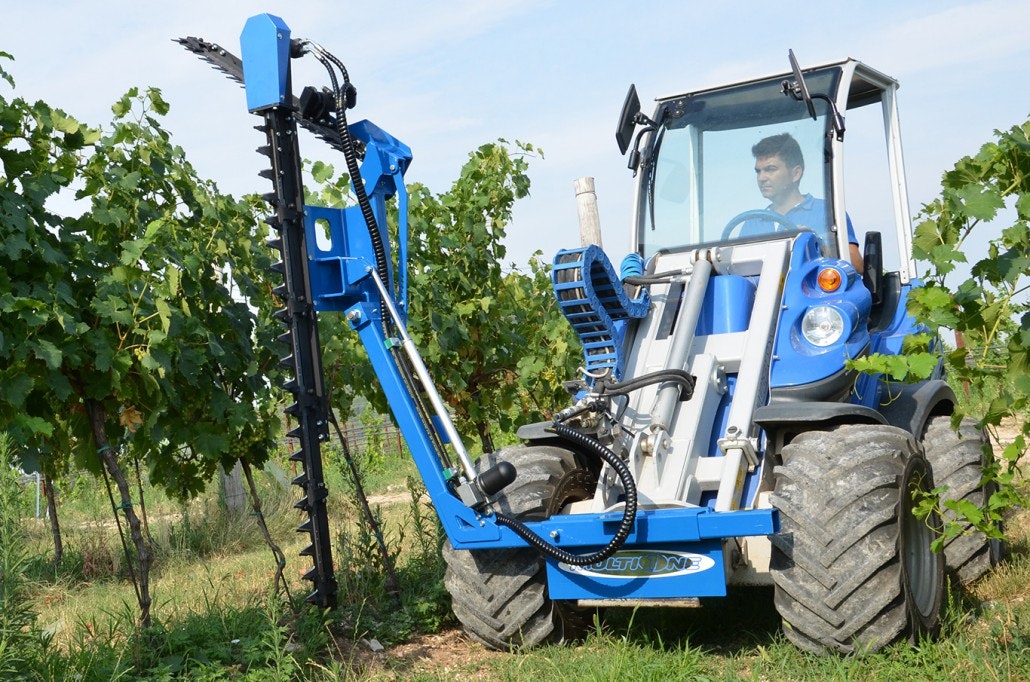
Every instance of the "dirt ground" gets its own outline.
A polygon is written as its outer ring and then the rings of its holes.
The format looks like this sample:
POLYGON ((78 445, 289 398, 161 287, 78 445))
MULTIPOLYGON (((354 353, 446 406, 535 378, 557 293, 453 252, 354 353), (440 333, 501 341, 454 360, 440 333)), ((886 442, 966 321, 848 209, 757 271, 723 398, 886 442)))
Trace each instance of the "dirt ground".
POLYGON ((482 663, 508 654, 492 651, 469 639, 460 628, 452 628, 433 634, 421 635, 406 643, 389 648, 383 648, 374 641, 362 640, 358 642, 338 642, 338 646, 350 663, 351 670, 360 677, 405 679, 417 673, 438 676, 445 679, 480 680, 490 679, 490 674, 482 669, 482 663))
POLYGON ((387 653, 391 669, 431 672, 445 676, 451 676, 460 672, 463 679, 487 679, 484 672, 477 673, 478 664, 488 660, 510 655, 490 650, 471 640, 458 627, 432 635, 422 636, 410 642, 390 649, 387 653))

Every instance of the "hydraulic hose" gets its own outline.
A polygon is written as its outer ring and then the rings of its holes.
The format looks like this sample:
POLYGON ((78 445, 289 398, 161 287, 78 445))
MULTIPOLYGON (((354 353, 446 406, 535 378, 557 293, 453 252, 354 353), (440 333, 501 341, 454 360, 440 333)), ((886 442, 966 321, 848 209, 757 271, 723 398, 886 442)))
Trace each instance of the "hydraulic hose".
MULTIPOLYGON (((346 89, 350 84, 348 72, 341 60, 313 41, 303 41, 302 47, 311 52, 327 71, 331 82, 336 114, 336 128, 340 138, 340 147, 344 154, 347 170, 354 188, 356 198, 369 234, 375 261, 375 270, 380 280, 386 287, 390 287, 389 266, 381 230, 378 225, 361 176, 353 137, 349 130, 346 117, 347 102, 345 96, 346 89), (334 67, 338 68, 343 81, 343 88, 339 84, 334 67)), ((431 420, 417 383, 412 374, 412 366, 401 357, 396 357, 396 364, 426 431, 430 436, 442 461, 450 466, 449 458, 435 428, 431 427, 431 420)), ((381 321, 384 332, 389 334, 392 326, 392 317, 384 312, 381 321)), ((385 299, 380 304, 381 310, 387 306, 385 299)), ((380 293, 384 298, 389 293, 380 293)))
POLYGON ((658 371, 621 382, 614 382, 602 384, 598 389, 602 394, 607 396, 624 395, 648 385, 667 382, 679 384, 687 399, 691 398, 697 379, 684 370, 667 369, 658 371))
POLYGON ((625 284, 636 286, 641 286, 669 282, 675 277, 684 275, 683 269, 667 271, 650 275, 638 274, 633 274, 623 277, 622 280, 625 284))
POLYGON ((307 40, 306 45, 326 69, 331 80, 336 109, 336 125, 345 159, 347 170, 352 182, 359 207, 366 223, 371 240, 377 273, 384 283, 390 282, 386 253, 381 233, 366 192, 360 173, 354 142, 347 125, 344 92, 339 86, 333 64, 339 69, 345 86, 350 85, 349 77, 345 67, 341 61, 319 45, 307 40))
POLYGON ((622 482, 625 493, 625 502, 622 520, 615 534, 605 547, 598 551, 587 555, 577 555, 555 546, 531 530, 519 520, 497 513, 497 523, 507 527, 542 553, 560 562, 575 566, 584 566, 594 564, 611 556, 622 547, 633 528, 637 509, 637 490, 630 471, 624 462, 614 453, 595 439, 563 424, 555 423, 550 429, 554 434, 576 446, 578 451, 590 453, 600 458, 614 469, 622 482))

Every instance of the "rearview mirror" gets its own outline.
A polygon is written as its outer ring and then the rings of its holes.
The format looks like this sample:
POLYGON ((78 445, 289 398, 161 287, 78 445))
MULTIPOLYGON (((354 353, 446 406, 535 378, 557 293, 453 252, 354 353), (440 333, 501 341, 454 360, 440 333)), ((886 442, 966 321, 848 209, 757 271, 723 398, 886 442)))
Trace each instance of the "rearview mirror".
POLYGON ((795 100, 804 102, 807 108, 808 113, 814 121, 817 117, 814 103, 806 84, 799 64, 792 50, 788 49, 788 57, 794 79, 793 83, 784 80, 783 85, 784 93, 792 96, 795 100))
POLYGON ((640 110, 640 103, 634 83, 630 85, 620 116, 616 132, 616 139, 621 154, 625 155, 630 146, 636 125, 636 117, 640 110))
POLYGON ((882 302, 883 296, 883 276, 882 243, 881 234, 877 231, 868 231, 865 236, 863 259, 864 263, 863 274, 863 282, 871 295, 874 308, 882 302))

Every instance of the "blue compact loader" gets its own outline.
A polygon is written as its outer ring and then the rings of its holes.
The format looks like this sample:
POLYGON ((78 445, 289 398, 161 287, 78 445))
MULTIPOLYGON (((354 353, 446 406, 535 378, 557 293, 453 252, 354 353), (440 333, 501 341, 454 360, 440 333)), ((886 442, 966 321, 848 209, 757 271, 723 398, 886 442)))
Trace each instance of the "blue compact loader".
POLYGON ((513 650, 575 638, 599 607, 691 606, 740 586, 771 585, 787 638, 808 651, 874 651, 899 639, 931 636, 938 628, 946 570, 964 581, 976 578, 997 562, 999 547, 981 534, 967 534, 932 552, 940 520, 915 518, 913 496, 939 487, 979 505, 987 493, 980 481, 983 435, 971 421, 950 427, 956 397, 941 377, 906 385, 850 370, 847 360, 873 353, 898 354, 917 324, 906 312, 907 295, 916 285, 894 80, 853 59, 802 69, 791 52, 789 72, 660 98, 649 116, 631 86, 615 136, 634 176, 635 198, 629 253, 616 268, 598 245, 562 250, 553 259, 554 296, 584 346, 582 375, 569 378, 571 399, 551 421, 521 426, 521 444, 474 458, 466 451, 425 364, 407 333, 407 195, 403 176, 413 156, 407 146, 369 121, 346 122, 356 92, 341 61, 315 42, 295 39, 282 19, 264 13, 248 20, 241 38, 242 58, 199 38, 179 42, 245 85, 247 107, 259 117, 269 161, 272 248, 281 254, 280 319, 285 323, 293 417, 305 520, 299 530, 310 535, 312 603, 332 608, 336 597, 320 450, 329 433, 316 320, 320 311, 339 311, 363 343, 445 531, 446 586, 468 635, 494 649, 513 650), (341 210, 304 205, 298 129, 305 128, 343 153, 358 204, 341 210), (866 230, 861 249, 844 200, 861 199, 872 184, 883 189, 878 231, 866 230), (292 92, 291 60, 314 56, 329 73, 330 86, 292 92), (880 148, 878 177, 852 179, 846 192, 844 174, 864 172, 871 147, 880 148), (845 121, 877 130, 844 153, 845 121), (386 202, 393 197, 398 209, 397 240, 392 244, 386 229, 386 202))

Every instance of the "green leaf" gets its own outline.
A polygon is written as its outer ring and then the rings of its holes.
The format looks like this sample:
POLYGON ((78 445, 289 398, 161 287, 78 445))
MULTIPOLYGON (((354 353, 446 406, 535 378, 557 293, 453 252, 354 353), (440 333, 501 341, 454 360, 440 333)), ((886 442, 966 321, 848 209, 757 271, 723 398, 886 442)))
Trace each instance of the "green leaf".
POLYGON ((148 223, 144 234, 144 240, 151 241, 154 237, 165 225, 165 219, 159 218, 148 223))
MULTIPOLYGON (((171 320, 171 310, 166 300, 160 298, 155 300, 155 306, 160 320, 162 332, 166 335, 169 332, 171 320)), ((151 341, 156 343, 152 337, 151 341)))
POLYGON ((54 432, 54 428, 52 424, 40 417, 21 414, 16 416, 15 420, 18 425, 36 435, 40 435, 46 437, 51 437, 54 432))
POLYGON ((1004 207, 1004 201, 1000 193, 992 188, 976 184, 970 184, 956 191, 956 194, 963 204, 965 214, 975 219, 984 220, 990 220, 995 216, 998 210, 1004 207))
POLYGON ((0 373, 0 398, 17 411, 20 411, 33 385, 33 379, 27 374, 14 371, 0 373))
POLYGON ((928 309, 941 308, 949 308, 954 306, 954 299, 951 293, 943 288, 934 286, 926 286, 914 290, 911 295, 913 299, 918 301, 921 305, 928 309))
POLYGON ((128 325, 132 323, 132 319, 131 312, 126 302, 119 297, 112 295, 108 295, 102 300, 94 300, 92 306, 95 311, 107 321, 118 324, 124 325, 128 325))
POLYGON ((331 178, 334 171, 333 166, 317 160, 311 167, 312 178, 317 183, 327 183, 331 178))
POLYGON ((910 354, 906 356, 909 368, 909 375, 906 377, 910 380, 917 379, 925 379, 929 378, 937 367, 940 360, 937 355, 925 352, 910 354))
POLYGON ((894 355, 896 356, 886 356, 886 373, 892 378, 900 381, 905 379, 909 372, 909 365, 906 356, 894 355))
POLYGON ((51 114, 51 121, 55 130, 69 134, 77 133, 80 129, 80 125, 78 121, 58 110, 54 110, 51 114))
POLYGON ((169 112, 170 108, 167 102, 162 98, 161 91, 156 88, 149 88, 147 91, 147 97, 155 112, 161 115, 165 115, 169 112))
POLYGON ((40 340, 35 342, 33 352, 36 357, 44 361, 49 369, 56 369, 60 368, 63 356, 62 352, 56 345, 49 341, 45 340, 40 340))
POLYGON ((112 105, 112 111, 116 118, 123 118, 131 109, 132 105, 131 98, 137 97, 138 91, 134 88, 112 105))
POLYGON ((120 258, 120 262, 124 265, 128 266, 137 263, 141 258, 144 251, 149 245, 149 240, 143 239, 125 241, 121 243, 122 252, 120 258))

